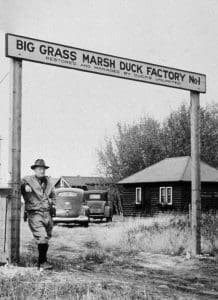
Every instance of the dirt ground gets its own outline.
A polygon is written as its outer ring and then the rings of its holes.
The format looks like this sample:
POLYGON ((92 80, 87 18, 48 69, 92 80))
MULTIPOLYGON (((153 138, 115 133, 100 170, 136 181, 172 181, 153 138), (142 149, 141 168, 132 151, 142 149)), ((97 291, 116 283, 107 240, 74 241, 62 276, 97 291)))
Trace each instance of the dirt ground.
MULTIPOLYGON (((116 222, 111 223, 94 223, 90 224, 89 228, 57 226, 54 229, 54 236, 51 242, 49 253, 49 260, 54 264, 54 270, 50 272, 43 272, 37 275, 38 284, 45 284, 47 282, 55 283, 56 286, 64 282, 72 282, 79 287, 88 285, 90 293, 99 289, 99 299, 116 299, 120 298, 116 295, 123 295, 121 299, 218 299, 218 261, 216 257, 201 257, 193 259, 186 256, 173 256, 140 252, 136 254, 120 252, 119 249, 104 251, 101 248, 95 237, 103 232, 108 232, 112 227, 116 226, 116 222), (103 295, 102 290, 110 292, 110 298, 103 295)), ((8 267, 0 268, 0 277, 18 272, 24 273, 29 272, 38 272, 34 266, 36 259, 36 247, 26 223, 22 225, 22 256, 21 267, 8 267)), ((74 299, 67 296, 67 292, 55 299, 74 299)), ((96 299, 91 297, 85 299, 96 299)))

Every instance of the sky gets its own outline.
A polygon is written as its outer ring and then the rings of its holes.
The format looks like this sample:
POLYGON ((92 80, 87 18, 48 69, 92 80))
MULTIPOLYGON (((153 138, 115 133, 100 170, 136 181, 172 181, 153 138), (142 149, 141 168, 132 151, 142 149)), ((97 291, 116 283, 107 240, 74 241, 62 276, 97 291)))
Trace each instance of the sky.
MULTIPOLYGON (((1 82, 4 77, 10 70, 10 60, 4 56, 5 47, 4 36, 6 32, 22 35, 81 48, 110 54, 207 74, 207 94, 201 94, 201 105, 217 102, 218 62, 218 0, 112 0, 108 1, 104 0, 0 0, 0 135, 3 139, 1 155, 2 167, 1 177, 3 182, 7 182, 8 178, 9 92, 9 75, 1 82)), ((116 122, 125 122, 130 123, 136 121, 144 115, 148 115, 162 121, 170 112, 184 102, 189 104, 190 99, 189 92, 180 90, 82 72, 23 61, 22 116, 22 176, 31 173, 30 166, 38 158, 44 158, 50 167, 48 174, 57 177, 63 175, 97 175, 97 151, 104 143, 105 136, 112 136, 116 134, 116 122)))

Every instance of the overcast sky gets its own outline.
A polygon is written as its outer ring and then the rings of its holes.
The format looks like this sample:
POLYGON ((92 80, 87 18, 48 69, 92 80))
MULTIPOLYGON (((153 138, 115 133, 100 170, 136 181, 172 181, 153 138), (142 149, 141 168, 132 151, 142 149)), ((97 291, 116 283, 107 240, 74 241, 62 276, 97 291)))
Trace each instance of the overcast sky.
MULTIPOLYGON (((9 71, 9 59, 4 57, 4 33, 9 32, 96 51, 203 73, 207 74, 207 95, 201 95, 201 105, 217 101, 218 71, 218 0, 212 0, 109 0, 45 0, 0 0, 0 81, 9 71)), ((102 145, 105 135, 113 135, 116 131, 116 122, 132 122, 147 113, 160 121, 173 109, 177 108, 182 102, 189 103, 189 92, 92 74, 32 63, 23 62, 23 110, 22 133, 22 175, 29 173, 29 167, 36 158, 44 158, 51 167, 48 173, 54 176, 65 175, 96 175, 96 149, 102 145)), ((2 153, 4 182, 7 180, 8 140, 9 75, 0 85, 0 134, 4 140, 2 153)))

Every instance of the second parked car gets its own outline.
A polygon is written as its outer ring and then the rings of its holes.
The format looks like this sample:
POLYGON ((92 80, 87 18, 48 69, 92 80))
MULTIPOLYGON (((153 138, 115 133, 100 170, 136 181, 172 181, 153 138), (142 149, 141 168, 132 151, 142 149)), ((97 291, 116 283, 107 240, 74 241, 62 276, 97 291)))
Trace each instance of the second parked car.
POLYGON ((99 219, 103 220, 105 218, 107 222, 112 221, 112 210, 109 203, 108 198, 108 193, 107 191, 97 190, 89 190, 84 192, 86 193, 84 194, 86 203, 89 208, 89 214, 90 218, 99 219))

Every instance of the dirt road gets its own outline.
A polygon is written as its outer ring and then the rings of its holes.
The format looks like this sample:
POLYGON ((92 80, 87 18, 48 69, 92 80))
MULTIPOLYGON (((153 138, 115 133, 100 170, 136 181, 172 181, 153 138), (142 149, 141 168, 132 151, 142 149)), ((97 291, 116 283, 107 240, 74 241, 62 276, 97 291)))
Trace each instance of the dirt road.
MULTIPOLYGON (((40 274, 39 284, 45 282, 72 282, 78 287, 87 287, 91 295, 97 293, 100 299, 134 299, 218 299, 218 263, 216 257, 203 257, 196 259, 191 259, 184 256, 173 256, 140 252, 136 253, 131 253, 128 251, 120 251, 119 247, 112 248, 105 247, 103 250, 99 239, 104 238, 103 232, 108 232, 117 225, 114 223, 108 224, 105 223, 101 224, 91 224, 89 228, 56 226, 54 230, 54 237, 51 243, 49 254, 49 258, 55 267, 52 272, 40 274)), ((36 250, 31 235, 24 224, 23 227, 23 254, 22 265, 28 266, 32 267, 36 259, 36 250)))

